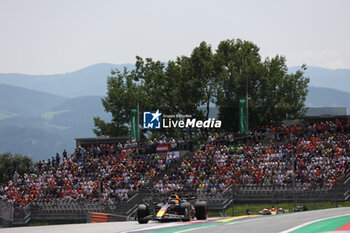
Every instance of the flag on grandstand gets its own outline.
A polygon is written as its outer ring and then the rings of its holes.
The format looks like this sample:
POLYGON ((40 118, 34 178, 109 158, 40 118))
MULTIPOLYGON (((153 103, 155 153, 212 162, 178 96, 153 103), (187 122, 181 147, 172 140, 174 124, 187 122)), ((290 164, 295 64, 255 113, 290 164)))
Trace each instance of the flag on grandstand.
POLYGON ((167 144, 163 145, 157 145, 156 150, 157 153, 164 153, 169 151, 169 145, 167 144))

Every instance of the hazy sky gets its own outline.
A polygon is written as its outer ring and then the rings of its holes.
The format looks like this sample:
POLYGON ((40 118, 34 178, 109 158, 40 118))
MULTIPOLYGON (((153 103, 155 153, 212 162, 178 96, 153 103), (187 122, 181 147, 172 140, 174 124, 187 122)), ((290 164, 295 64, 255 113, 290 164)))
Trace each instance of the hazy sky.
POLYGON ((201 41, 206 41, 215 49, 220 40, 237 38, 252 41, 260 47, 262 56, 286 55, 288 67, 305 63, 310 66, 319 66, 329 68, 350 68, 350 0, 244 0, 240 1, 172 0, 142 0, 138 1, 98 0, 0 0, 0 73, 12 73, 49 74, 70 72, 94 64, 103 62, 119 64, 135 62, 135 56, 148 57, 163 61, 176 58, 181 55, 189 55, 194 47, 198 46, 201 41))

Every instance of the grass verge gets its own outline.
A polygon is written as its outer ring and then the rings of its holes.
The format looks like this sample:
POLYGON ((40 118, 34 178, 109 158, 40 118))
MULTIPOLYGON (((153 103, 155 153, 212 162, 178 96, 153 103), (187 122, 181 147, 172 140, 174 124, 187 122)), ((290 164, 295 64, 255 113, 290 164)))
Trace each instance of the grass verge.
MULTIPOLYGON (((259 211, 265 208, 269 209, 269 208, 273 207, 271 203, 238 203, 240 204, 235 203, 234 206, 234 216, 237 216, 246 215, 246 210, 248 209, 252 215, 258 214, 259 211)), ((346 200, 348 201, 340 202, 296 202, 296 206, 303 206, 305 205, 308 209, 309 210, 315 210, 332 208, 341 207, 350 207, 350 200, 346 200)), ((293 202, 290 202, 286 203, 275 203, 275 207, 278 208, 288 209, 290 211, 288 212, 293 212, 294 204, 293 202)), ((220 212, 213 211, 209 211, 209 216, 212 217, 216 217, 220 216, 220 212)), ((232 206, 225 211, 227 217, 228 216, 232 216, 232 206)))

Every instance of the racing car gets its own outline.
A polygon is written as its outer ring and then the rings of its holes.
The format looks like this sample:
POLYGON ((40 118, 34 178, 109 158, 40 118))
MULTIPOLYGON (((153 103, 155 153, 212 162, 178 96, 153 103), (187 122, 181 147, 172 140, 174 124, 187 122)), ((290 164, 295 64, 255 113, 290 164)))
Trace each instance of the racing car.
POLYGON ((203 220, 207 219, 208 213, 208 206, 206 201, 201 201, 197 200, 193 206, 188 200, 184 198, 180 199, 177 195, 173 194, 175 195, 171 195, 168 201, 164 203, 159 203, 153 206, 153 214, 151 213, 152 209, 149 204, 142 204, 138 205, 137 212, 137 216, 139 224, 144 224, 149 222, 149 220, 156 220, 160 222, 173 221, 191 221, 195 216, 197 220, 203 220))
POLYGON ((277 208, 273 207, 270 209, 264 209, 258 212, 258 214, 263 215, 273 215, 280 214, 289 213, 289 211, 282 208, 277 208))

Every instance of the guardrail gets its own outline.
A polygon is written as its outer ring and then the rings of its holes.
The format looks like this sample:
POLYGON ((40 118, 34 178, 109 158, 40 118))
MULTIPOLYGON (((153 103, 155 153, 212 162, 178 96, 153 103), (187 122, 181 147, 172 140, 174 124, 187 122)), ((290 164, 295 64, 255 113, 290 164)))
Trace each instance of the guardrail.
POLYGON ((126 201, 126 203, 128 203, 132 201, 134 199, 140 194, 138 193, 136 193, 136 194, 131 197, 131 198, 126 201))
POLYGON ((135 204, 127 213, 127 221, 131 221, 135 220, 135 218, 131 216, 135 216, 137 211, 138 204, 135 204))

